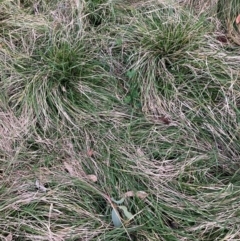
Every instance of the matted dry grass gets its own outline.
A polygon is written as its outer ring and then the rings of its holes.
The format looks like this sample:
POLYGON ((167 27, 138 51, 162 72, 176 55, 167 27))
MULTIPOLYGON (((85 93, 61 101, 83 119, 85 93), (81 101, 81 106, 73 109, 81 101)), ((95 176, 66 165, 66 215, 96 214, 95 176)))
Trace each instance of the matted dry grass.
POLYGON ((42 0, 37 3, 31 0, 18 2, 4 0, 1 4, 0 16, 0 101, 0 240, 34 240, 58 241, 63 240, 147 240, 152 241, 167 240, 239 240, 239 151, 240 86, 239 73, 239 48, 224 34, 223 24, 216 14, 216 1, 143 1, 139 2, 111 1, 50 1, 42 0), (113 226, 112 209, 118 210, 122 223, 121 227, 113 226), (131 220, 113 200, 124 198, 122 205, 130 212, 131 220))

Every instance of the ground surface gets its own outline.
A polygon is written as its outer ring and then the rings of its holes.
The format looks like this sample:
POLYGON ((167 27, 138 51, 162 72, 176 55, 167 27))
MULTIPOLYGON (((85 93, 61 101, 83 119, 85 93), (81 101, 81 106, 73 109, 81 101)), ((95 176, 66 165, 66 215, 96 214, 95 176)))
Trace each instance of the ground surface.
POLYGON ((44 240, 48 241, 73 240, 147 240, 151 241, 196 240, 212 241, 219 240, 240 240, 240 186, 239 163, 240 143, 240 68, 239 46, 232 41, 217 14, 216 1, 208 1, 201 5, 194 5, 194 1, 154 1, 128 2, 63 0, 17 1, 1 0, 0 5, 0 207, 0 239, 8 241, 15 240, 44 240), (120 204, 112 199, 121 200, 120 204))

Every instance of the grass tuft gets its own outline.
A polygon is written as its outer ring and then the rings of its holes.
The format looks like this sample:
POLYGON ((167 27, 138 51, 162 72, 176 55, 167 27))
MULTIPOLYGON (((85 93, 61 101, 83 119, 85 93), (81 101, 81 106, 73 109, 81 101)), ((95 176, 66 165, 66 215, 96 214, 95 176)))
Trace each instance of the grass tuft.
POLYGON ((0 240, 7 240, 147 240, 165 241, 176 240, 239 240, 239 133, 240 109, 239 80, 239 50, 236 43, 226 33, 228 20, 236 27, 234 22, 237 12, 235 2, 228 8, 222 9, 222 1, 166 1, 84 1, 63 0, 59 1, 12 1, 2 0, 0 18, 0 101, 0 240), (118 211, 123 225, 115 228, 111 214, 113 208, 118 211), (111 199, 119 200, 124 197, 121 207, 111 199), (230 18, 226 9, 231 10, 230 18))

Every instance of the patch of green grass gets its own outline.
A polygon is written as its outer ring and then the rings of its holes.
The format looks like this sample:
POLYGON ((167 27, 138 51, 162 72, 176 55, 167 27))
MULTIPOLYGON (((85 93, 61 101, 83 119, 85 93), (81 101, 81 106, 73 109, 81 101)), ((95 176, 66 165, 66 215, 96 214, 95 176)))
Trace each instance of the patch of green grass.
POLYGON ((105 92, 113 86, 114 80, 108 74, 103 63, 98 60, 96 51, 89 44, 87 38, 81 37, 76 41, 71 39, 64 39, 64 36, 53 35, 55 36, 45 36, 39 47, 33 50, 31 54, 23 57, 19 57, 11 63, 13 70, 16 74, 15 80, 6 78, 2 83, 3 89, 5 89, 10 101, 10 105, 21 113, 27 106, 37 118, 40 119, 40 123, 66 120, 70 123, 74 124, 73 118, 81 118, 81 113, 100 111, 104 105, 110 108, 114 103, 114 97, 107 98, 109 94, 105 92), (9 88, 13 91, 8 92, 9 88))
POLYGON ((85 11, 87 18, 88 21, 91 26, 96 27, 100 26, 102 24, 106 23, 111 18, 111 14, 113 17, 114 12, 113 5, 114 4, 112 1, 102 0, 87 0, 86 3, 85 7, 85 11))
MULTIPOLYGON (((204 18, 196 18, 188 12, 181 10, 177 11, 176 9, 169 7, 161 7, 163 8, 142 13, 138 13, 138 18, 132 20, 133 22, 126 31, 130 33, 130 36, 126 37, 126 43, 132 65, 128 68, 130 73, 135 73, 128 81, 138 85, 142 101, 142 106, 148 105, 152 107, 156 104, 150 102, 158 102, 157 96, 161 96, 167 100, 178 98, 182 98, 198 100, 202 103, 206 102, 209 103, 217 101, 222 96, 219 81, 224 86, 228 75, 227 68, 224 61, 218 60, 217 52, 212 52, 209 55, 209 48, 205 46, 206 36, 211 30, 211 28, 204 18)), ((151 112, 155 111, 152 108, 151 112)))
POLYGON ((214 6, 207 1, 196 16, 193 12, 193 2, 186 0, 181 6, 173 1, 143 1, 138 3, 122 1, 117 3, 110 1, 29 1, 16 2, 2 1, 0 23, 0 86, 2 91, 0 97, 0 239, 5 240, 154 240, 170 241, 175 240, 239 240, 239 134, 240 105, 239 98, 239 53, 235 45, 216 40, 218 29, 213 23, 218 23, 217 16, 213 15, 214 6), (111 214, 113 208, 118 211, 122 222, 122 227, 114 227, 111 214), (124 198, 122 205, 133 215, 131 221, 111 198, 118 200, 124 198), (138 196, 139 190, 145 197, 138 196))

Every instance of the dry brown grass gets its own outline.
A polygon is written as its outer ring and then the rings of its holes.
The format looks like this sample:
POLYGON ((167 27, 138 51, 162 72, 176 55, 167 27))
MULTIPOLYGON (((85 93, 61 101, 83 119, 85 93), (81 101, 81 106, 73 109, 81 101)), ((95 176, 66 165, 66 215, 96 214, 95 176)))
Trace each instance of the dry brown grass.
POLYGON ((224 42, 217 37, 224 33, 221 24, 214 14, 216 1, 135 1, 105 2, 94 10, 105 18, 93 25, 89 18, 89 1, 40 1, 36 4, 30 0, 24 5, 4 0, 0 14, 0 42, 0 85, 2 89, 0 107, 0 239, 9 241, 32 240, 54 241, 87 240, 153 241, 182 240, 239 240, 239 143, 240 94, 239 67, 240 62, 239 51, 231 41, 224 42), (119 211, 124 225, 119 228, 114 227, 111 214, 113 207, 119 211), (119 200, 125 196, 123 204, 134 217, 129 221, 112 198, 119 200), (77 42, 84 39, 82 49, 87 51, 74 55, 79 50, 77 42), (71 73, 75 66, 81 66, 78 76, 71 73), (54 44, 57 53, 46 54, 54 44), (70 50, 75 59, 65 58, 70 50), (144 198, 137 196, 137 192, 144 193, 144 198), (36 179, 44 188, 38 189, 36 179), (64 80, 59 86, 58 77, 64 80), (58 45, 59 41, 67 45, 58 45), (70 61, 70 68, 65 68, 70 61), (79 60, 78 55, 84 56, 79 60))

